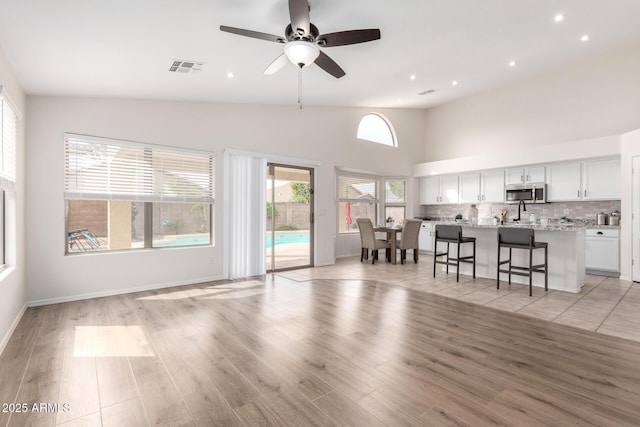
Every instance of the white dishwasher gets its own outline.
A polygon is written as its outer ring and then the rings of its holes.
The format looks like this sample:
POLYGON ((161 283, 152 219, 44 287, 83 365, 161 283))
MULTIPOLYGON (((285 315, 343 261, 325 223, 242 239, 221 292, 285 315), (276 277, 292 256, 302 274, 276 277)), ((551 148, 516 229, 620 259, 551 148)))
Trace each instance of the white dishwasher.
POLYGON ((602 275, 606 276, 619 277, 620 273, 620 248, 619 229, 586 229, 585 256, 585 265, 587 274, 602 275))
POLYGON ((423 221, 421 227, 419 237, 419 251, 422 252, 433 253, 434 249, 435 223, 428 221, 423 221))

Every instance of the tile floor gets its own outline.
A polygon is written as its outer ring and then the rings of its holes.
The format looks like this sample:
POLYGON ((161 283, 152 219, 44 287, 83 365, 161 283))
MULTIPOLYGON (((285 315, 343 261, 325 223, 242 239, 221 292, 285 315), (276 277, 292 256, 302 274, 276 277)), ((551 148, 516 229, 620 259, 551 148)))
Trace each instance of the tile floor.
POLYGON ((374 265, 367 263, 360 263, 358 257, 339 259, 335 265, 280 272, 275 274, 297 281, 304 281, 314 279, 373 280, 424 292, 436 294, 472 303, 542 319, 561 324, 640 342, 640 283, 605 277, 587 275, 581 292, 577 294, 551 290, 545 293, 544 289, 535 287, 537 277, 534 277, 533 297, 528 296, 528 286, 516 284, 509 285, 501 282, 501 289, 497 290, 493 280, 479 278, 474 280, 469 276, 461 276, 458 284, 455 280, 455 275, 438 271, 437 276, 433 278, 432 256, 421 255, 418 264, 412 262, 394 265, 380 261, 374 265))

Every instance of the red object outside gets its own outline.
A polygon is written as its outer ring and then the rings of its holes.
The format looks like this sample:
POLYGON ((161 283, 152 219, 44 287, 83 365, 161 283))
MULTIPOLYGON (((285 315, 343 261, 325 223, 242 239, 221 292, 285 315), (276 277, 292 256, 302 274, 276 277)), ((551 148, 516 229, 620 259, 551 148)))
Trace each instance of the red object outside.
POLYGON ((345 208, 346 214, 346 223, 347 225, 351 225, 352 223, 351 213, 351 209, 350 202, 346 202, 345 208))

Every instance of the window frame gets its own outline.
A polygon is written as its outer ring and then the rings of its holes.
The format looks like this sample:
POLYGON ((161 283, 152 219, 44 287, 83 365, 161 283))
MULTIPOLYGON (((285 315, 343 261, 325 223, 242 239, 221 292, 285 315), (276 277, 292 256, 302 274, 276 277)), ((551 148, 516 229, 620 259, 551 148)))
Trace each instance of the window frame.
MULTIPOLYGON (((0 85, 0 195, 1 199, 0 204, 0 270, 7 268, 7 255, 8 249, 15 250, 15 247, 8 248, 7 241, 7 234, 12 227, 15 231, 16 225, 16 215, 7 216, 7 193, 11 193, 15 195, 16 177, 17 173, 18 130, 18 123, 23 117, 20 111, 10 97, 7 92, 4 86, 0 85), (5 129, 5 125, 9 125, 9 129, 5 129), (12 224, 7 224, 8 218, 12 224), (6 139, 7 135, 10 139, 6 139)), ((15 210, 14 197, 9 209, 15 210)))
POLYGON ((6 251, 7 247, 6 242, 6 194, 5 190, 0 188, 0 270, 6 267, 6 251))
POLYGON ((391 122, 387 117, 382 114, 375 112, 370 112, 361 117, 357 129, 356 136, 359 140, 376 143, 385 146, 396 148, 398 147, 398 142, 397 135, 393 126, 391 122), (391 143, 387 143, 380 140, 372 139, 363 137, 366 132, 371 130, 370 128, 364 129, 363 127, 365 120, 370 117, 376 119, 384 125, 388 131, 391 138, 391 143))
MULTIPOLYGON (((338 170, 336 170, 336 231, 339 236, 356 235, 359 231, 349 232, 340 232, 342 219, 341 214, 341 203, 347 202, 356 203, 362 203, 362 199, 341 197, 341 185, 340 178, 342 177, 371 180, 375 183, 375 196, 374 200, 371 204, 375 204, 375 220, 371 222, 375 225, 381 222, 380 217, 386 221, 386 213, 387 207, 400 207, 404 209, 404 217, 402 221, 407 218, 407 192, 408 178, 404 177, 393 177, 369 174, 354 173, 338 170), (392 181, 402 181, 404 184, 404 202, 387 202, 387 196, 386 191, 387 183, 392 181)), ((355 217, 353 221, 355 224, 355 217)))
MULTIPOLYGON (((215 206, 215 154, 211 152, 159 145, 65 133, 64 138, 65 166, 65 192, 64 196, 65 206, 65 255, 78 255, 90 253, 104 253, 136 251, 152 249, 156 250, 215 246, 213 217, 215 206), (156 174, 156 165, 160 160, 154 160, 154 153, 158 153, 159 159, 171 158, 174 153, 178 159, 181 155, 194 156, 199 163, 208 157, 208 171, 206 180, 208 187, 208 196, 197 197, 193 195, 189 196, 179 192, 174 195, 164 196, 163 189, 157 190, 147 194, 113 194, 108 192, 96 193, 78 191, 78 187, 71 189, 69 182, 72 176, 69 146, 71 141, 76 141, 103 144, 110 149, 112 147, 129 148, 143 152, 141 164, 144 169, 137 169, 135 165, 131 170, 146 180, 151 179, 153 188, 164 183, 162 175, 159 180, 160 184, 151 176, 156 174), (70 251, 69 226, 69 204, 70 200, 87 201, 121 201, 144 204, 143 223, 143 247, 112 249, 95 249, 88 251, 70 251), (154 246, 154 225, 153 204, 202 204, 208 206, 208 212, 206 219, 208 226, 208 243, 204 243, 170 246, 154 246)), ((173 180, 177 182, 178 188, 187 178, 180 178, 179 168, 173 180)), ((111 159, 108 159, 105 168, 110 169, 111 159)), ((189 184, 184 186, 187 190, 195 185, 189 184)), ((189 176, 188 168, 185 173, 189 176)), ((143 186, 147 189, 148 185, 143 186)))
POLYGON ((336 176, 336 217, 338 220, 336 223, 338 235, 345 235, 358 234, 357 230, 351 233, 340 231, 340 207, 341 203, 364 204, 374 205, 375 218, 372 222, 375 224, 378 222, 380 201, 379 180, 377 176, 371 175, 352 173, 337 171, 336 176), (341 191, 341 187, 340 178, 347 178, 369 180, 374 182, 374 199, 367 201, 361 199, 346 197, 340 197, 341 191))
MULTIPOLYGON (((406 199, 407 191, 407 178, 399 178, 385 177, 382 181, 383 188, 385 193, 384 204, 382 208, 385 220, 388 217, 387 212, 387 207, 403 208, 404 215, 403 216, 402 221, 406 220, 407 214, 407 197, 406 199), (389 202, 387 195, 387 184, 393 182, 397 182, 399 181, 404 184, 403 202, 389 202)), ((390 192, 390 186, 389 189, 390 192)))

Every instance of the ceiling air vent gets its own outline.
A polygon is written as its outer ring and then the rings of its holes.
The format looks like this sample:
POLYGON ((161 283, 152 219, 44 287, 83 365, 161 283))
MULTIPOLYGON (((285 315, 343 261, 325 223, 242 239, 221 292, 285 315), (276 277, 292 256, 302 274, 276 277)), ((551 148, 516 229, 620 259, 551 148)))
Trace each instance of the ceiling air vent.
POLYGON ((428 89, 430 90, 426 90, 422 92, 418 93, 418 95, 426 95, 431 94, 437 91, 435 90, 437 89, 428 89))
POLYGON ((169 69, 170 72, 185 73, 190 73, 197 72, 201 70, 204 64, 203 62, 192 61, 180 60, 174 60, 171 65, 169 69))

